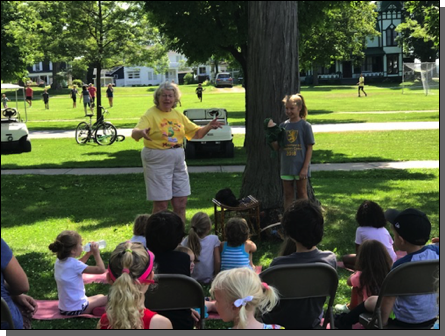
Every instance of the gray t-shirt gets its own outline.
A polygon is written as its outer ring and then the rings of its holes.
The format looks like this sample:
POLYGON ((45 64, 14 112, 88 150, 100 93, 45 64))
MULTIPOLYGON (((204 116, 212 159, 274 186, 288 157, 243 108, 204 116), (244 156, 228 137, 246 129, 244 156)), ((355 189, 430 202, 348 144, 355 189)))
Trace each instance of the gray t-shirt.
MULTIPOLYGON (((308 299, 282 300, 270 313, 263 315, 263 323, 274 323, 285 327, 285 329, 311 329, 320 324, 325 298, 312 298, 308 299)), ((330 251, 321 251, 317 249, 307 252, 296 252, 289 255, 275 258, 270 265, 270 267, 281 265, 303 264, 319 262, 328 264, 336 269, 337 262, 335 254, 330 251)))
MULTIPOLYGON (((208 235, 201 239, 200 238, 201 248, 201 252, 199 258, 199 262, 196 262, 193 272, 191 275, 193 278, 202 283, 209 283, 213 280, 214 274, 214 251, 215 247, 219 247, 221 243, 219 239, 216 235, 208 235)), ((186 237, 180 245, 188 247, 188 237, 186 237)))
MULTIPOLYGON (((281 166, 280 175, 299 175, 303 165, 306 155, 306 146, 315 144, 312 128, 310 123, 303 119, 297 122, 290 122, 287 120, 279 125, 284 128, 285 128, 284 147, 280 148, 281 166)), ((312 176, 309 164, 308 173, 308 177, 312 176)))

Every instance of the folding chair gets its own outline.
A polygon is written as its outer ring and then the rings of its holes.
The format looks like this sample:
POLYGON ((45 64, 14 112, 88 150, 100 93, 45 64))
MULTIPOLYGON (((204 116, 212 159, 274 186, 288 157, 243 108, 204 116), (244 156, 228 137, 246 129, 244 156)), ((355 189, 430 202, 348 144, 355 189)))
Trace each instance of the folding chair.
POLYGON ((157 284, 152 290, 149 288, 145 295, 145 307, 153 311, 158 312, 166 310, 170 310, 196 308, 200 308, 201 316, 199 323, 201 329, 204 329, 205 296, 201 285, 194 279, 188 276, 177 274, 159 274, 155 276, 157 284))
POLYGON ((326 329, 328 321, 331 325, 330 329, 334 329, 333 305, 338 284, 338 275, 336 270, 330 265, 323 263, 309 263, 307 264, 283 265, 271 267, 260 273, 260 278, 266 283, 275 287, 278 291, 280 295, 280 300, 301 299, 323 297, 329 297, 328 307, 324 314, 323 328, 326 329))
POLYGON ((390 325, 383 327, 381 312, 381 306, 383 298, 388 296, 391 297, 405 295, 435 294, 437 289, 435 285, 436 278, 438 274, 439 260, 427 260, 425 261, 420 261, 408 262, 401 265, 390 271, 387 275, 382 285, 376 305, 373 313, 365 313, 360 315, 359 322, 368 329, 392 329, 400 329, 400 326, 392 326, 390 325))
POLYGON ((1 321, 3 322, 7 322, 9 325, 9 329, 15 329, 14 323, 12 319, 12 315, 11 314, 10 309, 6 302, 2 297, 1 299, 1 321))

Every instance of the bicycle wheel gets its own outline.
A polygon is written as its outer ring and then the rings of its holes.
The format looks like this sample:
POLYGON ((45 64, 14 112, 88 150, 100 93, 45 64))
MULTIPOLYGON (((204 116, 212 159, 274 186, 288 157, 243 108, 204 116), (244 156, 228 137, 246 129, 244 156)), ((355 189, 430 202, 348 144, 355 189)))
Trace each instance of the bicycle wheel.
POLYGON ((91 129, 88 123, 84 122, 80 122, 76 128, 75 134, 76 142, 79 144, 85 144, 90 137, 91 133, 91 129))
POLYGON ((106 122, 98 126, 95 132, 95 141, 100 145, 110 145, 116 140, 117 136, 117 131, 115 127, 110 123, 106 122))

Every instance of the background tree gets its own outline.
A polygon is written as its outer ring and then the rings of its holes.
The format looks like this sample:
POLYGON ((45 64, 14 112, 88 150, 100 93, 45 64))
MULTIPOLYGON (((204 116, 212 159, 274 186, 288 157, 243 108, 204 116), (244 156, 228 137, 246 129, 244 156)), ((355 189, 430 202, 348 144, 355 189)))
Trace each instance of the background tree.
MULTIPOLYGON (((67 12, 70 17, 71 24, 69 31, 74 32, 77 42, 82 48, 78 55, 83 62, 96 68, 96 84, 99 88, 102 69, 118 65, 146 65, 158 69, 166 68, 168 60, 166 56, 166 50, 161 44, 157 34, 157 30, 150 25, 139 1, 128 2, 112 1, 76 1, 68 2, 69 6, 67 12)), ((97 119, 101 118, 101 111, 99 107, 101 103, 101 90, 97 90, 97 119)))
POLYGON ((402 47, 405 54, 421 60, 421 62, 434 62, 438 56, 439 48, 439 1, 405 1, 404 6, 404 22, 398 25, 396 29, 400 34, 397 38, 398 43, 402 47))
POLYGON ((42 52, 36 48, 36 44, 32 43, 35 38, 35 33, 37 28, 36 23, 36 12, 29 10, 24 2, 18 1, 1 1, 1 79, 5 82, 15 82, 21 80, 27 72, 26 68, 42 58, 43 56, 42 52), (24 43, 19 32, 27 33, 27 40, 31 43, 24 43))

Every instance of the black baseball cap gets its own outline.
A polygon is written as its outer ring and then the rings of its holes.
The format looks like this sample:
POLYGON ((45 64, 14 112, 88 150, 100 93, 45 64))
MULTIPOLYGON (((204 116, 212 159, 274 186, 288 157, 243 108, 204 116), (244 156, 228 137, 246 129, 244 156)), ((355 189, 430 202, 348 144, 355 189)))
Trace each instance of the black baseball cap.
POLYGON ((429 240, 431 231, 431 224, 426 214, 419 210, 413 208, 409 208, 402 211, 401 212, 395 209, 388 209, 385 213, 385 218, 391 223, 398 234, 406 241, 414 245, 425 245, 428 240, 429 240))

